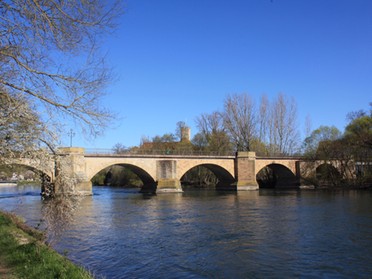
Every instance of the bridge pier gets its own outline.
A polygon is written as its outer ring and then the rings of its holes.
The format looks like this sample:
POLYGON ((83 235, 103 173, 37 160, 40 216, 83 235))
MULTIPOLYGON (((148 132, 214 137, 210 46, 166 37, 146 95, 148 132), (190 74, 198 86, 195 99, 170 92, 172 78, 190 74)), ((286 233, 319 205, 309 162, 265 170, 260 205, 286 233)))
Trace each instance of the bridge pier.
POLYGON ((157 182, 157 191, 158 193, 165 192, 183 192, 180 181, 176 179, 159 179, 157 182))
POLYGON ((237 152, 235 160, 235 175, 236 179, 237 191, 252 190, 258 190, 259 188, 258 184, 256 180, 255 167, 255 163, 256 157, 255 152, 237 152))
POLYGON ((156 165, 157 169, 157 188, 156 192, 158 193, 165 192, 183 192, 180 181, 176 178, 177 163, 176 160, 159 160, 156 165))
MULTIPOLYGON (((62 148, 59 148, 58 152, 60 156, 58 166, 59 171, 63 176, 62 180, 59 180, 62 183, 56 183, 55 192, 56 195, 62 194, 75 195, 92 195, 92 184, 90 180, 86 177, 85 160, 84 156, 85 150, 84 148, 72 147, 66 147, 62 148)), ((56 180, 58 181, 58 174, 56 174, 56 180)))

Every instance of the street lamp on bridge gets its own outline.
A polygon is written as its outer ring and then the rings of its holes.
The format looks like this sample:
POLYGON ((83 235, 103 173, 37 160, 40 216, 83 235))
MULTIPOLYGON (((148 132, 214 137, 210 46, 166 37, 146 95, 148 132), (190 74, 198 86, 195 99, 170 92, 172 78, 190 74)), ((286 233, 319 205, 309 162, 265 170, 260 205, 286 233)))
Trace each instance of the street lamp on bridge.
POLYGON ((75 134, 71 128, 70 131, 66 134, 68 134, 69 137, 70 135, 70 147, 72 147, 72 139, 75 135, 75 134))

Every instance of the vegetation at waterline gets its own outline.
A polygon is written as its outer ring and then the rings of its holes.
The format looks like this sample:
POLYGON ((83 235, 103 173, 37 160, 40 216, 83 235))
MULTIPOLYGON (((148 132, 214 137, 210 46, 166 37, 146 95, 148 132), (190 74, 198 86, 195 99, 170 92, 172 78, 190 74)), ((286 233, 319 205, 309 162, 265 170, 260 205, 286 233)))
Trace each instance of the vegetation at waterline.
POLYGON ((12 214, 0 211, 0 277, 5 274, 9 278, 88 278, 93 278, 92 275, 81 267, 75 265, 67 259, 44 244, 44 234, 37 230, 31 228, 24 224, 24 222, 16 216, 12 214))

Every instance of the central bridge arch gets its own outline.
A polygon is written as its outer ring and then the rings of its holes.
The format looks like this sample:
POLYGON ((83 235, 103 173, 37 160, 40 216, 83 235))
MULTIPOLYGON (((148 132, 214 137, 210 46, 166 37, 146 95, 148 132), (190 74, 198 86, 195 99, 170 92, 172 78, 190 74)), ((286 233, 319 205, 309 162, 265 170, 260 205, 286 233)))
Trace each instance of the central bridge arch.
POLYGON ((185 172, 180 174, 180 176, 179 180, 182 181, 186 174, 196 168, 201 167, 205 168, 212 172, 216 177, 218 181, 216 185, 216 189, 223 190, 221 189, 231 190, 236 189, 235 180, 234 176, 227 170, 224 168, 218 165, 214 164, 202 163, 203 164, 194 165, 196 166, 192 167, 185 172))
MULTIPOLYGON (((111 165, 103 169, 103 170, 107 170, 107 173, 105 175, 105 181, 108 181, 108 183, 112 183, 113 167, 118 166, 122 167, 129 170, 133 173, 141 180, 143 185, 142 187, 148 187, 149 185, 153 186, 155 183, 154 179, 144 170, 141 168, 132 164, 125 164, 121 163, 123 164, 117 164, 111 165)), ((102 171, 101 169, 96 175, 102 171)), ((90 179, 93 180, 94 176, 90 179)))
POLYGON ((206 168, 212 172, 219 180, 218 184, 216 185, 216 189, 227 189, 229 190, 236 189, 236 185, 232 185, 236 182, 235 176, 234 161, 234 157, 219 158, 215 157, 207 157, 203 158, 197 158, 179 159, 177 162, 177 173, 176 180, 181 181, 183 176, 189 171, 196 167, 201 166, 206 168))

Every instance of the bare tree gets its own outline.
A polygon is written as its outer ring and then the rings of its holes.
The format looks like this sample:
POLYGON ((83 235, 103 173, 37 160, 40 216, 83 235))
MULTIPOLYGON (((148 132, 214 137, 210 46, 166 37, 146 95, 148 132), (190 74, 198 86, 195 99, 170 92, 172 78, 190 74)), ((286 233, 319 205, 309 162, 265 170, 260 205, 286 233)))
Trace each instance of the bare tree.
MULTIPOLYGON (((95 136, 101 133, 114 116, 99 103, 105 94, 104 87, 111 78, 111 74, 98 47, 101 36, 114 28, 114 20, 121 11, 120 0, 106 1, 61 1, 5 0, 0 2, 0 99, 1 113, 0 125, 0 160, 5 161, 14 157, 36 158, 35 163, 47 162, 50 158, 50 150, 55 153, 58 137, 66 120, 72 120, 79 124, 84 134, 95 136)), ((67 192, 74 188, 74 182, 80 178, 62 174, 65 163, 55 156, 56 184, 63 185, 67 192)))
POLYGON ((22 99, 32 105, 32 109, 39 112, 39 117, 45 120, 56 122, 61 126, 61 122, 66 118, 72 118, 92 135, 96 135, 100 133, 112 116, 110 112, 101 106, 99 102, 104 94, 103 88, 110 79, 110 72, 99 52, 98 41, 103 33, 112 29, 116 15, 121 11, 119 1, 49 1, 15 0, 0 2, 0 84, 5 92, 15 99, 22 99))
POLYGON ((266 95, 262 95, 260 103, 258 121, 259 123, 258 130, 259 128, 258 139, 261 142, 266 142, 267 140, 268 125, 269 123, 270 104, 268 99, 266 95))
POLYGON ((220 112, 216 111, 210 114, 202 114, 196 119, 196 123, 198 128, 200 132, 198 135, 198 137, 193 140, 194 142, 198 140, 200 143, 204 144, 205 150, 206 151, 221 153, 231 152, 231 146, 229 137, 224 126, 223 120, 223 116, 220 112))
POLYGON ((228 132, 230 136, 233 143, 238 151, 251 151, 251 142, 257 135, 257 119, 254 102, 250 96, 246 94, 238 94, 228 96, 226 99, 225 98, 223 120, 224 118, 224 126, 228 132))
POLYGON ((127 146, 126 148, 122 143, 116 143, 112 148, 112 149, 115 155, 116 154, 123 154, 127 152, 128 150, 127 146))
POLYGON ((255 151, 261 154, 267 155, 274 154, 291 154, 297 151, 299 137, 299 133, 297 127, 297 111, 296 104, 293 98, 289 98, 280 93, 274 102, 270 102, 264 94, 261 98, 258 111, 256 108, 254 100, 247 94, 242 94, 236 94, 227 96, 224 103, 224 109, 223 113, 217 112, 210 114, 203 114, 197 118, 197 126, 202 136, 198 139, 204 139, 210 144, 214 142, 229 142, 228 146, 232 146, 239 151, 255 151), (225 141, 224 135, 228 135, 230 139, 225 141), (215 135, 212 141, 211 135, 215 135))
POLYGON ((299 139, 299 134, 296 121, 297 121, 297 106, 293 98, 289 98, 282 94, 278 94, 278 95, 271 108, 270 125, 270 142, 269 146, 270 146, 271 153, 279 153, 287 155, 292 154, 297 151, 299 139))
POLYGON ((224 129, 223 124, 223 120, 222 115, 220 112, 216 111, 209 114, 203 114, 198 117, 197 116, 196 123, 198 128, 201 133, 207 137, 209 137, 212 133, 223 130, 224 129))

